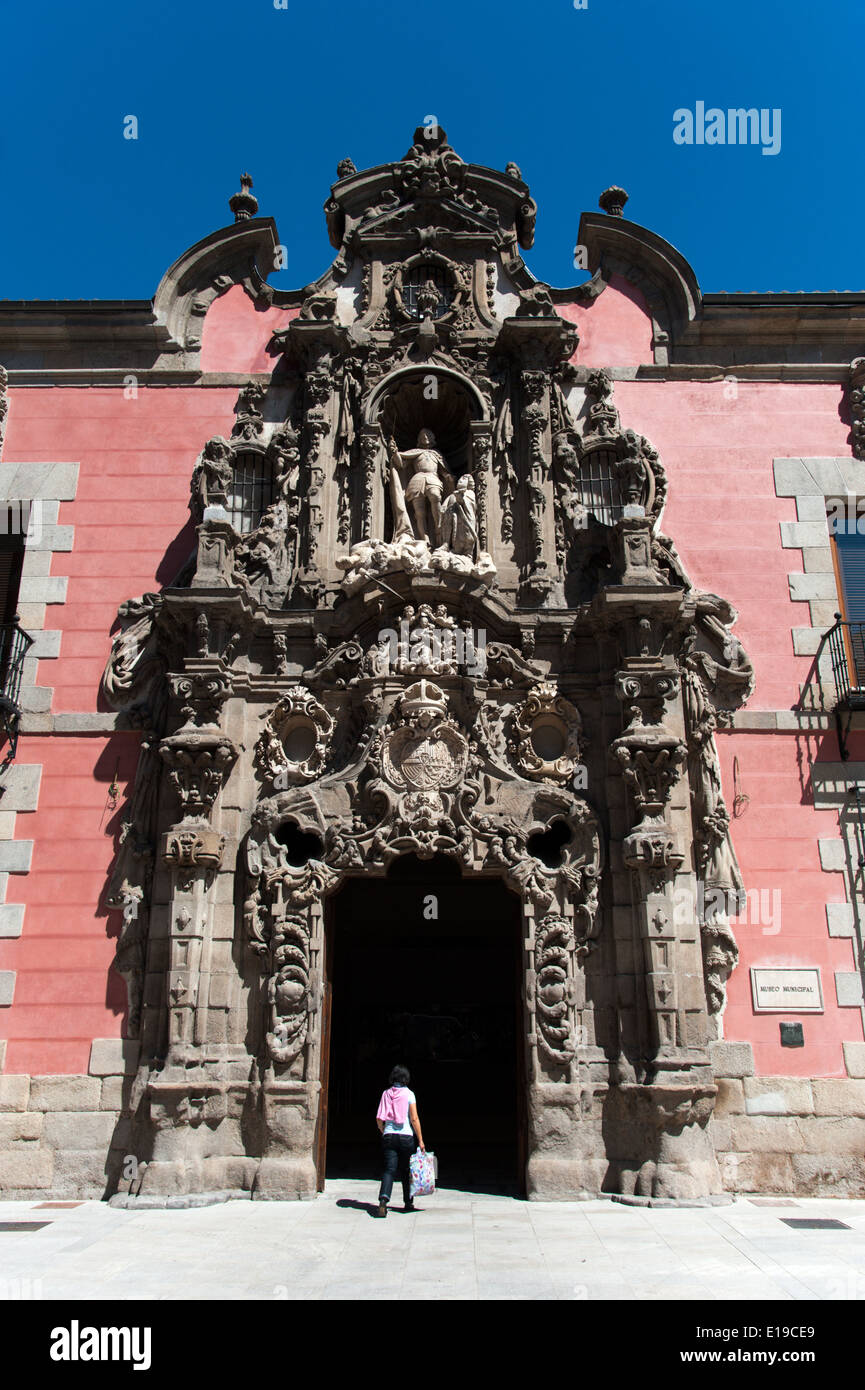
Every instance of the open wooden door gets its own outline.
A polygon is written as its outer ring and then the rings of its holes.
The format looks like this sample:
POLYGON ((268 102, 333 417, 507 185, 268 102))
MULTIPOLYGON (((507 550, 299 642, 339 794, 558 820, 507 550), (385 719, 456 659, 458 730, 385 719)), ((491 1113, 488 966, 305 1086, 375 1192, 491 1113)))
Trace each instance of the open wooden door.
POLYGON ((333 913, 329 909, 325 918, 325 941, 321 1007, 320 1092, 315 1146, 317 1179, 317 1191, 323 1191, 325 1187, 327 1140, 332 1010, 332 994, 334 943, 334 933, 330 919, 333 913))
POLYGON ((527 1173, 529 1142, 528 1125, 528 1095, 529 1083, 527 1029, 528 1016, 525 995, 526 984, 523 957, 523 940, 525 936, 525 922, 520 914, 519 938, 516 944, 514 990, 516 1015, 514 1064, 517 1080, 517 1177, 520 1197, 525 1197, 527 1193, 527 1173))

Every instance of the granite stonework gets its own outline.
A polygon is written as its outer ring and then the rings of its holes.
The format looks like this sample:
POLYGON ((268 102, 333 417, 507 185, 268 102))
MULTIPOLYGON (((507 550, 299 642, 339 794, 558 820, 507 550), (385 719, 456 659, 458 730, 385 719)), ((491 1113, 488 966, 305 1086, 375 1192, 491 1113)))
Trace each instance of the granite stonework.
MULTIPOLYGON (((719 1167, 723 1194, 768 1193, 806 1197, 859 1197, 865 1186, 865 1081, 722 1075, 716 1046, 712 1048, 717 1092, 708 1131, 719 1167)), ((101 1198, 134 1185, 143 1177, 131 1148, 133 1074, 44 1077, 0 1075, 0 1176, 5 1197, 23 1200, 101 1198)), ((114 1203, 131 1206, 184 1206, 256 1195, 242 1177, 252 1169, 237 1158, 237 1187, 142 1198, 119 1196, 114 1203)), ((599 1165, 598 1192, 610 1190, 603 1165, 599 1165)), ((703 1204, 708 1196, 680 1197, 679 1205, 703 1204)), ((667 1205, 665 1198, 647 1197, 646 1205, 667 1205)))
MULTIPOLYGON (((103 1198, 115 1190, 125 1171, 129 1172, 130 1102, 134 1077, 121 1070, 92 1075, 31 1076, 0 1074, 0 1188, 8 1198, 33 1199, 103 1198)), ((115 1054, 123 1065, 121 1052, 114 1045, 115 1054)))
MULTIPOLYGON (((50 711, 50 695, 28 700, 33 734, 139 730, 141 750, 104 899, 118 926, 114 967, 128 989, 127 1038, 94 1040, 87 1075, 0 1076, 0 1188, 18 1197, 103 1197, 127 1207, 312 1198, 324 1183, 334 899, 352 878, 384 880, 400 861, 508 888, 520 911, 519 1089, 525 1105, 523 1191, 537 1201, 611 1196, 636 1204, 713 1204, 740 1190, 837 1196, 865 1193, 865 1042, 845 1043, 846 1080, 756 1075, 750 1043, 724 1039, 727 986, 740 954, 731 920, 744 887, 732 816, 722 793, 718 731, 797 729, 791 711, 743 711, 756 682, 729 600, 694 583, 662 523, 670 483, 658 450, 621 415, 610 370, 578 366, 579 329, 521 260, 532 241, 536 207, 515 164, 502 173, 462 161, 438 127, 419 129, 403 160, 361 172, 344 160, 325 209, 336 260, 317 282, 282 300, 257 270, 273 239, 248 190, 235 198, 236 226, 188 251, 159 286, 152 323, 130 308, 127 341, 153 374, 199 373, 202 321, 218 297, 239 283, 262 310, 287 309, 268 343, 268 367, 240 380, 231 431, 202 440, 189 482, 195 546, 159 589, 122 602, 102 686, 113 715, 50 711)), ((742 357, 745 318, 726 304, 727 328, 699 342, 694 275, 668 244, 625 221, 615 198, 580 225, 599 270, 571 299, 584 309, 626 268, 650 308, 654 372, 742 357)), ((797 498, 799 521, 783 524, 781 544, 820 556, 789 584, 792 598, 810 603, 814 628, 792 633, 794 649, 810 650, 828 598, 826 533, 801 460, 776 459, 778 496, 797 498)), ((67 583, 34 555, 26 594, 34 614, 65 599, 67 583)), ((56 497, 75 496, 75 466, 45 465, 56 497)), ((857 1008, 855 970, 836 971, 837 1004, 857 1008)), ((853 916, 834 903, 820 926, 841 935, 853 916)), ((843 867, 843 841, 823 839, 826 873, 843 867)), ((815 360, 853 329, 826 326, 815 360)), ((765 319, 804 332, 783 305, 765 319)), ((47 541, 71 546, 71 530, 56 525, 47 541)), ((807 348, 790 343, 792 380, 807 348)), ((30 783, 19 810, 37 809, 30 783)), ((60 652, 46 635, 40 657, 60 652)))

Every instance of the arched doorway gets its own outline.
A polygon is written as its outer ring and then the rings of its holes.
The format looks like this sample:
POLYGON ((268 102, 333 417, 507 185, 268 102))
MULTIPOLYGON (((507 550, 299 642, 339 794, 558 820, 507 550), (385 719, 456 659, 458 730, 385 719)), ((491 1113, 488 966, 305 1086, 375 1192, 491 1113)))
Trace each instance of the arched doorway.
POLYGON ((398 1061, 410 1067, 427 1145, 439 1155, 442 1186, 523 1195, 526 1153, 524 1020, 520 901, 499 878, 461 877, 458 866, 444 857, 423 861, 412 855, 395 860, 386 878, 348 877, 330 901, 326 925, 327 973, 319 1144, 319 1183, 341 1175, 377 1179, 379 1154, 374 1116, 390 1068, 398 1061))

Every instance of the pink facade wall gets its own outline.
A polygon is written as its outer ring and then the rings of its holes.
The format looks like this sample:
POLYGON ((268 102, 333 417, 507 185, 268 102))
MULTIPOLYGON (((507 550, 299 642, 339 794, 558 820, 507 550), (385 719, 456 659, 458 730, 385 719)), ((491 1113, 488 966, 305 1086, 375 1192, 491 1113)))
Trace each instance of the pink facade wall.
POLYGON ((299 312, 299 308, 283 309, 272 307, 257 307, 237 284, 212 303, 205 320, 200 361, 203 372, 240 372, 245 373, 272 372, 276 359, 268 355, 266 348, 273 333, 284 328, 299 312))
POLYGON ((14 1005, 3 1012, 2 1027, 7 1043, 5 1070, 14 1073, 40 1074, 87 1073, 92 1039, 120 1036, 126 1009, 125 982, 110 969, 120 914, 107 912, 104 902, 127 786, 131 786, 138 754, 139 736, 133 732, 104 737, 23 737, 19 744, 18 760, 44 764, 38 811, 18 817, 18 834, 35 840, 31 871, 27 876, 10 877, 6 900, 26 903, 23 934, 17 941, 0 941, 0 968, 17 971, 14 1005), (109 808, 108 791, 116 771, 121 792, 116 810, 109 808))
MULTIPOLYGON (((194 533, 188 507, 190 472, 206 438, 231 432, 235 387, 190 390, 140 387, 135 400, 112 388, 11 390, 3 466, 17 462, 74 461, 81 463, 76 499, 60 504, 60 525, 74 525, 73 551, 53 555, 52 574, 69 576, 66 603, 46 608, 46 627, 62 631, 60 658, 40 663, 36 682, 54 686, 53 712, 93 712, 101 708, 100 683, 120 602, 170 582, 193 547, 194 533)), ((44 765, 38 811, 17 817, 16 838, 35 840, 31 873, 9 878, 6 901, 27 903, 22 937, 0 941, 0 970, 16 971, 14 1004, 0 1015, 1 1034, 8 1039, 5 1071, 47 1074, 86 1072, 92 1038, 120 1036, 125 1012, 125 985, 110 969, 120 914, 106 912, 104 900, 123 803, 136 767, 138 734, 128 733, 107 737, 22 735, 16 761, 44 765), (118 769, 121 797, 115 814, 107 808, 107 791, 118 769)))
MULTIPOLYGON (((840 419, 841 385, 719 382, 620 382, 614 395, 625 425, 645 434, 658 450, 668 476, 669 502, 662 521, 695 585, 729 599, 740 613, 735 629, 755 666, 756 686, 748 710, 792 710, 809 675, 814 659, 793 654, 791 628, 809 625, 808 605, 791 601, 787 575, 802 568, 801 551, 781 548, 780 521, 796 521, 795 500, 775 496, 773 462, 775 457, 828 457, 849 455, 848 428, 840 419)), ((752 1042, 758 1073, 845 1076, 842 1041, 863 1041, 859 1009, 836 1007, 834 972, 855 969, 851 941, 828 937, 825 902, 846 900, 841 876, 822 871, 816 840, 839 835, 835 811, 815 811, 808 773, 810 761, 839 761, 836 735, 723 731, 717 737, 727 806, 733 808, 732 759, 738 758, 741 790, 751 798, 733 824, 733 836, 747 888, 765 894, 736 928, 741 960, 730 981, 724 1031, 728 1040, 752 1042), (752 1012, 749 969, 753 966, 820 966, 826 1014, 804 1018, 805 1047, 794 1050, 780 1047, 779 1015, 752 1012)))
MULTIPOLYGON (((43 664, 39 679, 54 686, 54 711, 94 711, 118 604, 170 581, 193 546, 188 504, 190 468, 207 437, 230 433, 237 387, 230 387, 140 388, 134 401, 111 389, 13 389, 4 461, 79 461, 78 496, 61 506, 60 522, 76 527, 73 552, 54 556, 52 573, 69 575, 67 604, 49 608, 46 624, 63 632, 60 660, 43 664)), ((848 455, 847 428, 840 420, 841 386, 740 382, 714 382, 618 381, 614 396, 624 424, 646 435, 659 452, 670 483, 664 524, 695 584, 728 598, 739 610, 738 634, 755 665, 757 682, 750 710, 790 710, 812 664, 792 653, 791 627, 808 624, 807 609, 790 601, 787 574, 801 567, 800 552, 781 549, 779 521, 796 519, 794 501, 774 496, 773 457, 848 455)), ((741 788, 751 799, 732 829, 747 888, 781 893, 780 925, 744 921, 737 930, 742 959, 730 982, 725 1037, 753 1043, 759 1073, 843 1076, 842 1042, 863 1039, 858 1009, 836 1007, 832 972, 854 968, 850 941, 828 938, 824 904, 845 897, 841 875, 822 873, 816 840, 839 834, 835 812, 814 810, 808 776, 809 759, 838 760, 835 736, 723 731, 717 737, 727 804, 733 805, 732 763, 738 757, 741 788), (806 1047, 794 1051, 779 1047, 777 1015, 753 1015, 748 970, 753 964, 821 966, 826 1015, 805 1020, 806 1047)), ((22 938, 0 943, 0 969, 17 971, 15 1003, 2 1016, 9 1072, 86 1072, 90 1040, 122 1033, 125 989, 108 969, 118 922, 102 906, 119 818, 106 809, 106 791, 118 765, 122 800, 134 769, 137 735, 119 734, 108 737, 23 736, 17 760, 44 763, 39 811, 19 816, 17 836, 36 841, 31 875, 10 880, 7 900, 28 903, 22 938)), ((579 365, 615 367, 651 362, 651 323, 640 292, 616 280, 590 307, 559 306, 580 328, 579 365)), ((242 373, 271 371, 266 342, 296 311, 258 310, 238 287, 213 303, 204 325, 202 369, 242 373)))

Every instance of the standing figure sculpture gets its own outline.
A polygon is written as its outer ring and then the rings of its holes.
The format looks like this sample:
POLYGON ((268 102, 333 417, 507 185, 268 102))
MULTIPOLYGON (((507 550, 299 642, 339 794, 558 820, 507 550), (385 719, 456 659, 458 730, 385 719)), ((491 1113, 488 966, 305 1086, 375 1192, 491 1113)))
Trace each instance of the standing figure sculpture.
POLYGON ((418 433, 417 448, 400 453, 393 438, 388 441, 390 464, 390 488, 394 519, 393 541, 397 541, 407 536, 426 541, 434 549, 442 543, 442 498, 454 490, 454 480, 442 456, 435 448, 435 439, 432 431, 422 428, 418 433), (411 471, 407 483, 403 483, 402 468, 411 471), (409 515, 407 503, 411 508, 413 523, 409 515))
POLYGON ((441 543, 456 555, 466 556, 474 561, 478 559, 477 508, 474 481, 471 474, 463 474, 457 481, 456 490, 445 499, 442 509, 441 543))

